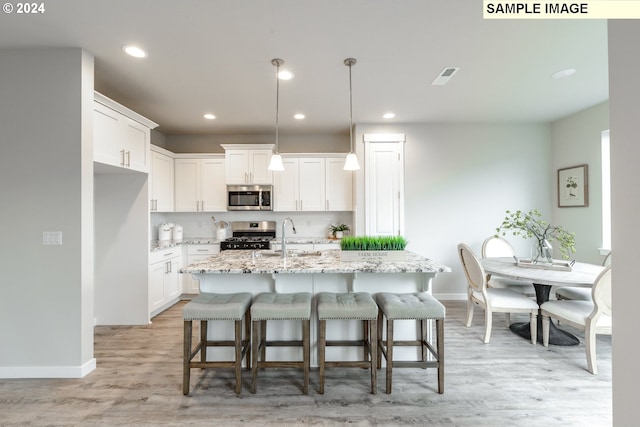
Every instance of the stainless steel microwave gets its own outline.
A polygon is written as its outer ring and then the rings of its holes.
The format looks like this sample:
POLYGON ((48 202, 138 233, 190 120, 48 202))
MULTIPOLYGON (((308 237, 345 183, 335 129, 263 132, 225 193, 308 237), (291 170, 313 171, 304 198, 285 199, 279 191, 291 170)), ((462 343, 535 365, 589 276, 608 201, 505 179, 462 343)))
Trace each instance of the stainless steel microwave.
POLYGON ((273 185, 227 185, 227 209, 230 211, 257 210, 269 211, 273 210, 273 185))

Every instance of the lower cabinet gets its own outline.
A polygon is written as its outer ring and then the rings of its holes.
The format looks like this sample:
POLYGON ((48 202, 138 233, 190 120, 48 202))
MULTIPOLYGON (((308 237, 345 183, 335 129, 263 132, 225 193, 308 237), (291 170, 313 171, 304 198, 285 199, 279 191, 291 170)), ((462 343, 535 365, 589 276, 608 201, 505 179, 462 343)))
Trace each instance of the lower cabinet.
MULTIPOLYGON (((188 245, 187 250, 187 257, 185 265, 189 265, 199 261, 205 260, 207 258, 220 252, 220 244, 195 244, 193 245, 188 245)), ((200 282, 193 278, 191 274, 183 274, 183 280, 182 284, 183 293, 190 294, 198 294, 200 291, 200 282)))
POLYGON ((150 317, 153 317, 172 305, 177 302, 181 293, 181 283, 182 275, 178 272, 182 266, 182 249, 180 246, 156 251, 150 254, 149 277, 149 307, 150 317))

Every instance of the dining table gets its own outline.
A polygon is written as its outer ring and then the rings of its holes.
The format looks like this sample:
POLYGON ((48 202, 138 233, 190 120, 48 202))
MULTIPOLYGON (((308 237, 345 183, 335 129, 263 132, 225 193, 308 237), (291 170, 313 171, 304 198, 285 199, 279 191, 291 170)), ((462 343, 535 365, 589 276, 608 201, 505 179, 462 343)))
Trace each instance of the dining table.
MULTIPOLYGON (((519 262, 513 257, 494 257, 481 259, 482 266, 489 277, 493 275, 519 281, 526 285, 532 282, 536 295, 536 302, 540 305, 549 300, 552 287, 567 286, 592 287, 599 274, 604 270, 605 266, 579 262, 564 263, 561 268, 555 269, 550 266, 541 265, 537 266, 519 262)), ((580 342, 576 336, 557 327, 554 323, 550 322, 549 344, 565 346, 576 345, 580 342)), ((510 324, 511 331, 528 340, 531 339, 529 322, 522 322, 510 324)), ((537 322, 537 341, 542 343, 542 317, 539 310, 537 322)))

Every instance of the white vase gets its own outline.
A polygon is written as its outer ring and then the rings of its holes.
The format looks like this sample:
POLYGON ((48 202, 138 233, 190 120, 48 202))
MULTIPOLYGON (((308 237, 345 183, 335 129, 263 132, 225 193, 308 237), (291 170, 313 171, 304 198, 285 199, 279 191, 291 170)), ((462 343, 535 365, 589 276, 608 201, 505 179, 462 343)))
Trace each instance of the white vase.
POLYGON ((335 237, 339 239, 343 238, 344 233, 342 232, 344 231, 336 231, 334 235, 335 237))

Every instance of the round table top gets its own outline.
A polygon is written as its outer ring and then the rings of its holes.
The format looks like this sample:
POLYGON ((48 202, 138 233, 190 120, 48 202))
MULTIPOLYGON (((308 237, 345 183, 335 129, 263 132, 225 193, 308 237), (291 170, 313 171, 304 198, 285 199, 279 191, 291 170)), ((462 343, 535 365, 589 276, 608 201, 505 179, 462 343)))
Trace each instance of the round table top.
POLYGON ((588 287, 592 286, 600 273, 604 270, 604 266, 578 262, 573 265, 571 271, 554 270, 541 268, 521 267, 516 264, 513 258, 505 257, 497 257, 495 258, 482 258, 481 262, 486 273, 502 277, 518 280, 529 281, 535 284, 540 284, 556 286, 584 286, 588 287))

